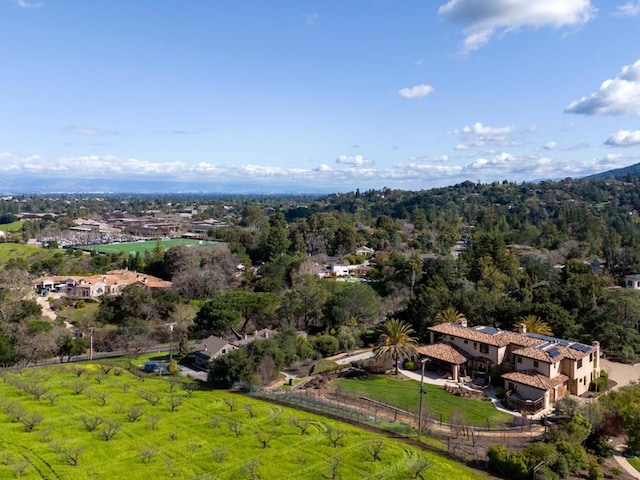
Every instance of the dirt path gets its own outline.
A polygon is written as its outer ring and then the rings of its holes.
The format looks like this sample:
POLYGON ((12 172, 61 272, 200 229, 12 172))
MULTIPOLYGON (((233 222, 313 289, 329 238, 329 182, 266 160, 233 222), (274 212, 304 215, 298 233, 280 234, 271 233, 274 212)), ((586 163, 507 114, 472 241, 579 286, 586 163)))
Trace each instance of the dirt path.
MULTIPOLYGON (((40 296, 36 296, 36 301, 42 308, 42 315, 52 321, 56 321, 58 317, 56 313, 52 310, 49 302, 47 297, 40 296)), ((64 321, 64 327, 70 330, 75 330, 75 328, 72 324, 65 320, 64 321)))

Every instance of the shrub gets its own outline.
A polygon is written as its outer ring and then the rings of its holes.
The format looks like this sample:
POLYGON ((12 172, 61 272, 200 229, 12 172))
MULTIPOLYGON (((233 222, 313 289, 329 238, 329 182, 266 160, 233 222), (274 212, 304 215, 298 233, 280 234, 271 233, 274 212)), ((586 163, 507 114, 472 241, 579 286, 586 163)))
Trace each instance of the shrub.
POLYGON ((608 384, 608 376, 607 371, 601 370, 599 377, 590 383, 589 390, 592 391, 601 392, 605 390, 608 384))
POLYGON ((318 360, 312 368, 310 374, 316 374, 326 373, 338 370, 345 368, 345 365, 340 365, 333 361, 329 360, 318 360))
POLYGON ((404 369, 409 370, 416 370, 417 368, 417 364, 415 361, 411 361, 409 360, 404 362, 404 369))

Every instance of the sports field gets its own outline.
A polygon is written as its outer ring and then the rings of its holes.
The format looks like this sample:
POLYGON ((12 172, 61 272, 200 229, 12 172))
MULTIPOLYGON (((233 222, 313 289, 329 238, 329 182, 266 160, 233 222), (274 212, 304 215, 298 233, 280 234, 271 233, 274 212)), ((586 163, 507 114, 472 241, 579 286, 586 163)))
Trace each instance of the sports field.
MULTIPOLYGON (((139 251, 141 255, 148 251, 152 251, 156 248, 157 240, 153 240, 143 241, 93 245, 87 245, 75 247, 87 251, 95 251, 101 253, 117 253, 134 254, 139 251)), ((176 238, 175 239, 161 240, 161 244, 165 251, 171 247, 192 245, 197 246, 204 246, 213 245, 220 242, 193 240, 195 239, 176 238)))

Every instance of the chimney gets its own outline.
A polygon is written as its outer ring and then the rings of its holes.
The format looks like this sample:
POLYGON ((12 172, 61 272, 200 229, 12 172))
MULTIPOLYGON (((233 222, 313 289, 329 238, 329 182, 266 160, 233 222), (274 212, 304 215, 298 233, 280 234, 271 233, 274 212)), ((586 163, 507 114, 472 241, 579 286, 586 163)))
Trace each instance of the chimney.
POLYGON ((518 333, 521 334, 525 334, 527 333, 526 326, 524 323, 520 323, 519 325, 518 323, 518 333))
POLYGON ((467 327, 467 319, 465 318, 463 318, 458 321, 459 325, 463 327, 467 327))
POLYGON ((148 279, 146 278, 148 277, 144 277, 143 279, 143 283, 146 284, 147 284, 148 279))

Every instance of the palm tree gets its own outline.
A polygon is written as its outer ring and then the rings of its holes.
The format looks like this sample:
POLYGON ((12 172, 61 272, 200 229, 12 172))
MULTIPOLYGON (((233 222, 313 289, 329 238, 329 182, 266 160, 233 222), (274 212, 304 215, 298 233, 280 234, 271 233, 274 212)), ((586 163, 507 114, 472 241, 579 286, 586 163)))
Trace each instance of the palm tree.
POLYGON ((418 346, 417 339, 411 335, 416 333, 409 324, 396 319, 390 319, 383 324, 381 328, 381 334, 378 345, 373 349, 376 356, 393 358, 395 365, 395 373, 398 374, 398 361, 401 356, 412 355, 416 354, 418 346))
POLYGON ((539 334, 552 336, 553 334, 552 330, 549 325, 536 315, 532 314, 528 315, 520 318, 520 325, 525 327, 527 333, 535 333, 539 334))
POLYGON ((450 306, 445 309, 440 311, 436 314, 435 318, 438 323, 456 323, 466 318, 465 316, 452 306, 450 306))

